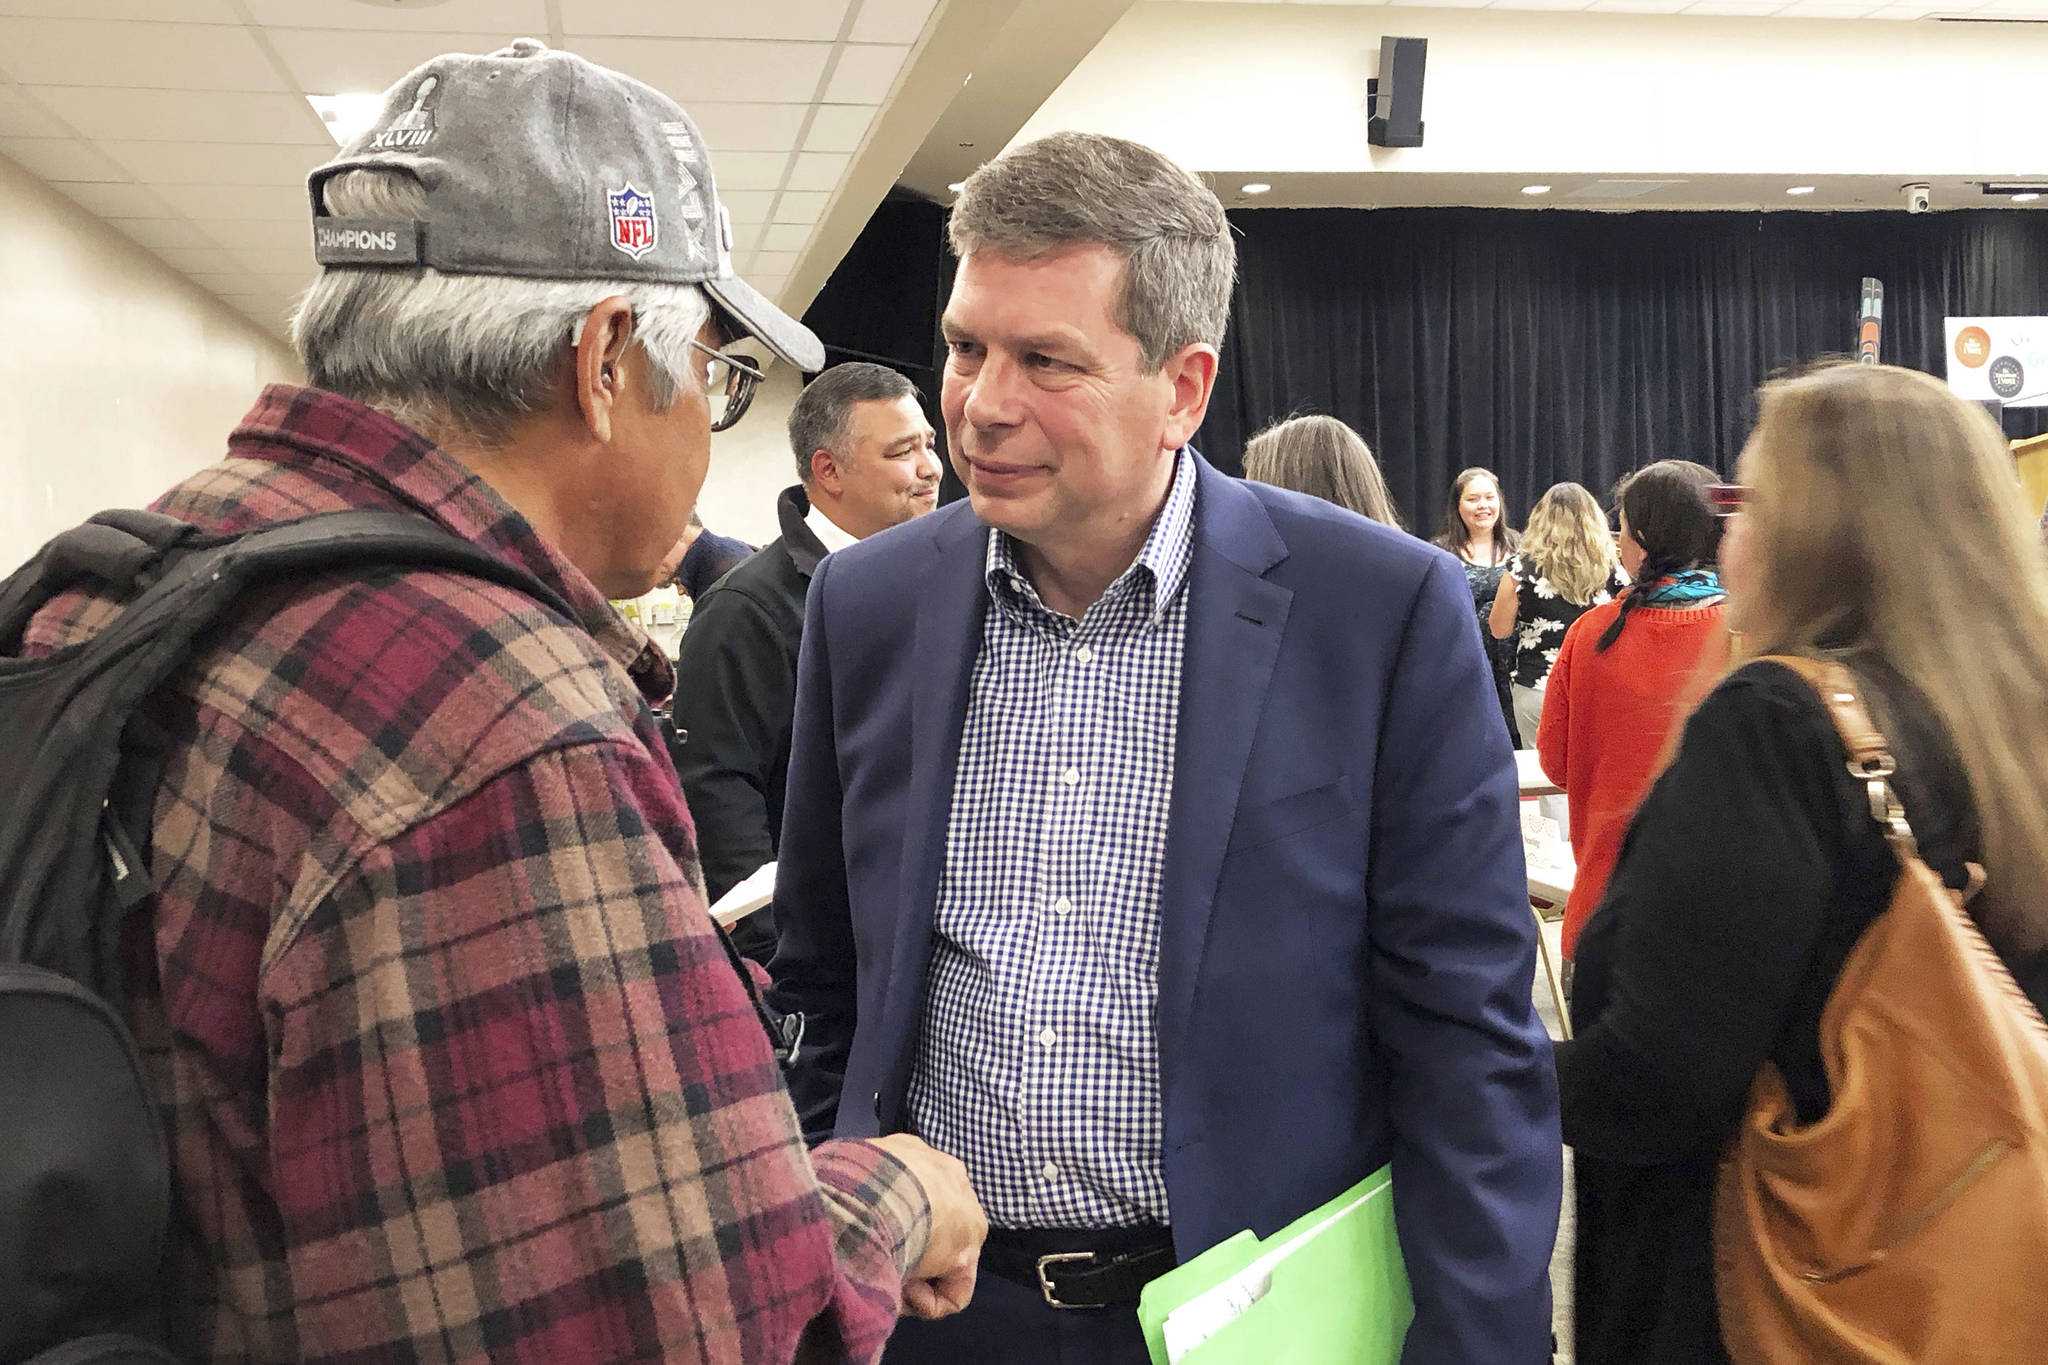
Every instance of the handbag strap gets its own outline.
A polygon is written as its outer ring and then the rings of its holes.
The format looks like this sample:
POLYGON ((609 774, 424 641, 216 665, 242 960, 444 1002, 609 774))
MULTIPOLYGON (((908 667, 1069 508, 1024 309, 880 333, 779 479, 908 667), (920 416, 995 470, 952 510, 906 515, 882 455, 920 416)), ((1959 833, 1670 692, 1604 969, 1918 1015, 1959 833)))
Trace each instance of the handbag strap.
MULTIPOLYGON (((1753 661, 1775 663, 1799 675, 1812 687, 1825 707, 1848 753, 1847 767, 1849 774, 1865 784, 1872 816, 1884 830, 1886 837, 1901 858, 1919 858, 1917 841, 1891 780, 1897 768, 1885 737, 1872 719, 1853 673, 1841 662, 1788 655, 1769 655, 1753 661)), ((1972 865, 1973 888, 1983 874, 1972 865)))

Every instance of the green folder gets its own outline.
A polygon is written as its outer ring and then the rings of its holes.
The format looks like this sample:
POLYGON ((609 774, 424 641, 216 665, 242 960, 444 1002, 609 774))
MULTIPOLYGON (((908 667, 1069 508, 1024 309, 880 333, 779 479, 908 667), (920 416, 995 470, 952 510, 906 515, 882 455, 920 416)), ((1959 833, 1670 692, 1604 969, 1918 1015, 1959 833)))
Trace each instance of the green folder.
POLYGON ((1185 1308, 1177 1334, 1185 1339, 1191 1319, 1200 1342, 1181 1357, 1181 1365, 1284 1365, 1309 1361, 1321 1365, 1396 1365, 1414 1309, 1395 1226, 1390 1167, 1382 1167, 1352 1188, 1263 1241, 1244 1230, 1144 1287, 1138 1313, 1153 1365, 1169 1365, 1167 1318, 1185 1308), (1285 1250, 1286 1254, 1261 1268, 1261 1259, 1285 1250))

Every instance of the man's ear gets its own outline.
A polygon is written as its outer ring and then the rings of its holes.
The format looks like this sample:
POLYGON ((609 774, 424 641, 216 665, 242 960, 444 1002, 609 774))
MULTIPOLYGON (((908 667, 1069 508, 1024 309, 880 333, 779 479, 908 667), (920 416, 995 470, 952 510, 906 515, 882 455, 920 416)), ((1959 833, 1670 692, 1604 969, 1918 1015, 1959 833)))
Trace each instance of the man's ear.
POLYGON ((813 484, 836 497, 844 492, 844 482, 839 464, 830 449, 820 448, 812 453, 810 463, 813 484))
POLYGON ((596 304, 585 317, 575 348, 573 366, 576 395, 583 422, 595 440, 605 444, 611 441, 613 413, 625 382, 623 358, 633 339, 633 310, 623 297, 611 296, 596 304))
POLYGON ((1192 343, 1166 360, 1161 372, 1171 387, 1171 397, 1162 432, 1162 449, 1177 449, 1191 440, 1202 424, 1212 394, 1219 363, 1218 351, 1206 343, 1192 343))

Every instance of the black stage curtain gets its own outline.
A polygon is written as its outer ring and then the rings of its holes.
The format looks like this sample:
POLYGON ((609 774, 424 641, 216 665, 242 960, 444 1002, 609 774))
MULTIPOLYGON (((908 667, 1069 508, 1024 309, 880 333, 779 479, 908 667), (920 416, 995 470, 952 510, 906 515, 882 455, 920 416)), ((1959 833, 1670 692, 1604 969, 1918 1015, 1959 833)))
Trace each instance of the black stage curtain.
POLYGON ((925 412, 936 433, 944 470, 941 502, 950 502, 966 491, 945 459, 944 425, 939 406, 940 378, 944 355, 938 322, 951 286, 955 265, 945 245, 946 208, 897 190, 880 205, 801 320, 826 344, 828 365, 859 359, 887 365, 906 375, 919 388, 925 412))
MULTIPOLYGON (((1754 418, 1754 389, 1774 373, 1851 349, 1861 277, 1878 276, 1886 287, 1883 360, 1942 375, 1945 315, 2048 315, 2048 212, 1992 210, 1935 213, 1603 213, 1477 209, 1297 210, 1235 210, 1241 272, 1215 397, 1196 445, 1219 466, 1236 473, 1248 434, 1292 413, 1326 412, 1357 426, 1374 449, 1410 528, 1434 531, 1453 475, 1466 465, 1487 465, 1501 476, 1514 525, 1551 482, 1578 480, 1604 501, 1619 476, 1655 458, 1689 458, 1728 472, 1754 418)), ((887 359, 924 389, 935 424, 942 351, 936 329, 953 266, 943 247, 944 208, 907 196, 886 201, 805 317, 838 359, 887 359)), ((2006 412, 2011 437, 2048 431, 2048 409, 2006 412)))
MULTIPOLYGON (((1240 236, 1240 277, 1216 393, 1197 446, 1219 465, 1237 471, 1246 437, 1271 421, 1300 412, 1330 413, 1359 428, 1375 451, 1410 528, 1433 532, 1458 469, 1481 464, 1500 474, 1515 525, 1550 483, 1574 479, 1604 501, 1621 474, 1658 458, 1688 458, 1729 472, 1754 419, 1756 386, 1776 372, 1851 350, 1862 276, 1879 277, 1886 287, 1882 360, 1943 375, 1944 316, 2048 313, 2048 215, 1994 210, 1939 213, 1625 213, 1449 209, 1443 210, 1252 210, 1229 215, 1240 236)), ((2005 414, 2009 436, 2048 430, 2048 413, 2034 408, 2005 414)))

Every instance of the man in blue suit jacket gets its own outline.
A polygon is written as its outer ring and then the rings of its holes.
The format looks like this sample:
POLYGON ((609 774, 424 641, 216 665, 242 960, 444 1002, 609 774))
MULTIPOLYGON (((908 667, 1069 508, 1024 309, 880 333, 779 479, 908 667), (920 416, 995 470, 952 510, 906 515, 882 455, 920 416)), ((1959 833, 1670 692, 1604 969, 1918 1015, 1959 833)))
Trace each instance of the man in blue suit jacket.
POLYGON ((944 322, 949 351, 942 396, 952 454, 971 499, 827 557, 809 593, 777 894, 776 1003, 807 1018, 791 1088, 813 1139, 911 1130, 964 1161, 992 1221, 979 1285, 937 1285, 964 1313, 900 1326, 889 1362, 1143 1362, 1132 1306, 1144 1282, 1243 1228, 1265 1236, 1392 1161, 1396 1218, 1418 1308, 1404 1355, 1409 1362, 1541 1362, 1550 1345, 1547 1267, 1559 1209, 1561 1152, 1550 1048, 1531 1004, 1536 928, 1527 906, 1513 765, 1462 573, 1443 552, 1322 502, 1220 475, 1186 447, 1207 409, 1235 266, 1229 230, 1213 193, 1152 151, 1116 139, 1064 133, 1007 153, 970 178, 951 219, 961 264, 944 322))

